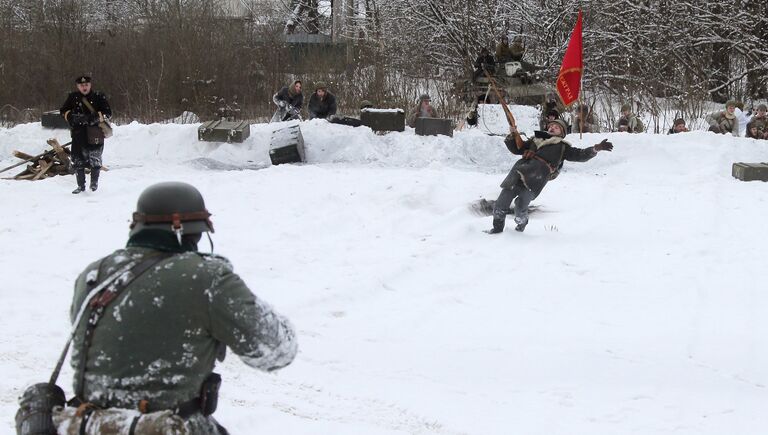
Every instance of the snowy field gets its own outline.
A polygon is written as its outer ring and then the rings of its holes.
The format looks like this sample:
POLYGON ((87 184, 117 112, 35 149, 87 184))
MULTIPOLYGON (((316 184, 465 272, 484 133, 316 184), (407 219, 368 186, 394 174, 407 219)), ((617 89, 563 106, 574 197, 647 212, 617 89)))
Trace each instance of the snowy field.
MULTIPOLYGON (((47 380, 69 332, 68 313, 74 279, 86 264, 125 244, 131 212, 142 188, 162 180, 188 181, 202 190, 216 227, 214 251, 228 257, 254 292, 292 319, 299 332, 300 354, 291 366, 275 374, 258 373, 231 354, 217 369, 224 379, 217 419, 235 434, 768 434, 768 247, 768 183, 737 181, 730 176, 734 161, 768 161, 768 143, 698 132, 673 136, 602 134, 568 137, 575 146, 587 147, 608 136, 616 148, 586 163, 570 163, 534 203, 540 205, 525 233, 484 234, 492 220, 469 213, 470 201, 498 196, 498 186, 515 160, 500 138, 469 130, 447 137, 416 137, 412 130, 384 135, 315 120, 301 124, 307 145, 308 164, 270 167, 267 150, 273 126, 253 124, 251 138, 239 145, 197 143, 195 125, 129 125, 117 127, 103 154, 107 167, 98 192, 72 195, 73 176, 35 182, 0 180, 0 276, 4 282, 0 310, 0 433, 12 433, 17 397, 28 384, 47 380)), ((50 136, 67 143, 69 133, 30 124, 0 131, 0 168, 14 163, 10 151, 41 152, 50 136)), ((536 122, 533 108, 514 107, 522 129, 531 133, 536 122)), ((67 364, 59 383, 70 395, 72 371, 67 364)))

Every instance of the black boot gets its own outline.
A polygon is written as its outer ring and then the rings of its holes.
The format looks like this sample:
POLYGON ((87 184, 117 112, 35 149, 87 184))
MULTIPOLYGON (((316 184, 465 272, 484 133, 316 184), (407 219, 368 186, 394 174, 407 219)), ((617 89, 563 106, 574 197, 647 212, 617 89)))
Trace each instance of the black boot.
POLYGON ((74 190, 71 192, 74 194, 78 194, 84 191, 85 191, 85 170, 83 169, 77 169, 75 173, 78 187, 74 190))
POLYGON ((506 212, 502 210, 494 209, 493 214, 493 228, 487 231, 488 234, 497 234, 503 232, 505 226, 506 212))
POLYGON ((91 191, 96 191, 98 187, 98 181, 100 173, 100 168, 93 168, 91 169, 90 182, 90 187, 91 191))
POLYGON ((517 224, 515 230, 519 232, 523 232, 528 223, 528 219, 527 216, 519 217, 515 216, 515 221, 517 224))

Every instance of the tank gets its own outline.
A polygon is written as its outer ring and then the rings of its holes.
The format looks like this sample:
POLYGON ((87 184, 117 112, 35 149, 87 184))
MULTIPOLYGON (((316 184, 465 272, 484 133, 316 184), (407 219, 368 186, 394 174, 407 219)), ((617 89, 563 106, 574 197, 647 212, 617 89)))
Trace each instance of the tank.
MULTIPOLYGON (((535 106, 545 102, 548 94, 554 93, 554 86, 543 83, 541 77, 537 71, 542 68, 521 60, 513 60, 505 63, 497 63, 493 77, 496 82, 503 97, 507 97, 508 103, 535 106)), ((476 77, 472 77, 457 81, 454 85, 454 93, 463 101, 469 104, 479 101, 484 101, 494 104, 499 104, 498 99, 494 91, 489 89, 489 79, 484 75, 476 77)))

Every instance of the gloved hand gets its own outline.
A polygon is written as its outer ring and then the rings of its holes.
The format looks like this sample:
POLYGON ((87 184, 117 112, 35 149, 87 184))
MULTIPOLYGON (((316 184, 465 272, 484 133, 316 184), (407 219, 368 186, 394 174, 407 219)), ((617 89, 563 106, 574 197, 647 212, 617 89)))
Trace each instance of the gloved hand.
POLYGON ((535 155, 536 154, 535 151, 529 150, 525 150, 523 153, 523 159, 532 159, 535 155))
POLYGON ((70 126, 74 127, 78 127, 82 126, 87 125, 87 116, 86 114, 76 113, 71 113, 68 115, 68 119, 70 126))
POLYGON ((287 103, 286 102, 282 100, 278 100, 277 105, 281 108, 285 108, 287 103))
POLYGON ((509 133, 512 134, 517 133, 517 129, 516 126, 510 125, 509 128, 509 133))
POLYGON ((606 139, 604 139, 598 144, 594 145, 594 149, 599 152, 600 151, 612 151, 613 147, 613 144, 606 139))

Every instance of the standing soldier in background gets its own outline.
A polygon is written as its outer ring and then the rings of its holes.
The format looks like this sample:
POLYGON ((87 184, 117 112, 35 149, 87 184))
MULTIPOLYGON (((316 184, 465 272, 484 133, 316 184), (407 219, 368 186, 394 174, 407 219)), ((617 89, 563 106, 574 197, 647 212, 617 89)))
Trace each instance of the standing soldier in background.
POLYGON ((594 133, 599 132, 599 128, 595 120, 594 115, 590 107, 585 104, 580 104, 577 108, 573 124, 573 132, 594 133))
POLYGON ((291 85, 281 88, 273 97, 273 101, 278 107, 270 122, 277 122, 286 121, 290 119, 299 119, 301 108, 303 103, 302 84, 301 80, 295 80, 291 85))
POLYGON ((725 110, 711 113, 706 116, 705 120, 710 126, 709 131, 721 134, 727 134, 729 133, 736 137, 739 137, 739 121, 735 114, 736 104, 735 100, 728 100, 725 105, 725 110))
POLYGON ((289 365, 297 353, 295 334, 290 322, 253 294, 224 257, 197 252, 202 233, 214 231, 202 195, 194 186, 179 182, 166 182, 149 186, 140 196, 133 217, 127 246, 87 266, 76 281, 70 314, 75 332, 71 362, 74 372, 74 397, 54 421, 61 421, 59 427, 92 428, 86 433, 134 433, 105 428, 134 426, 135 433, 182 433, 212 435, 227 434, 211 415, 215 409, 221 377, 213 372, 216 360, 223 361, 227 346, 248 366, 265 371, 273 371, 289 365))
POLYGON ((616 123, 616 127, 617 131, 623 131, 631 133, 640 133, 644 132, 645 127, 640 119, 636 115, 632 113, 632 108, 630 104, 624 104, 621 108, 621 116, 616 123), (621 121, 627 121, 625 123, 621 121))
POLYGON ((319 118, 327 119, 332 116, 336 115, 337 109, 336 97, 331 93, 327 91, 327 85, 323 82, 318 82, 315 86, 315 91, 311 96, 308 105, 309 120, 319 118))
POLYGON ((90 190, 97 191, 102 159, 104 140, 104 135, 98 124, 113 116, 105 95, 97 91, 92 91, 91 77, 84 75, 75 79, 77 91, 71 92, 60 109, 60 113, 67 121, 71 127, 72 149, 71 157, 76 176, 77 188, 71 193, 78 194, 84 191, 86 182, 85 169, 90 167, 90 190))
POLYGON ((507 35, 502 35, 499 42, 496 47, 495 55, 497 63, 503 64, 511 60, 513 56, 511 49, 509 45, 507 35))

